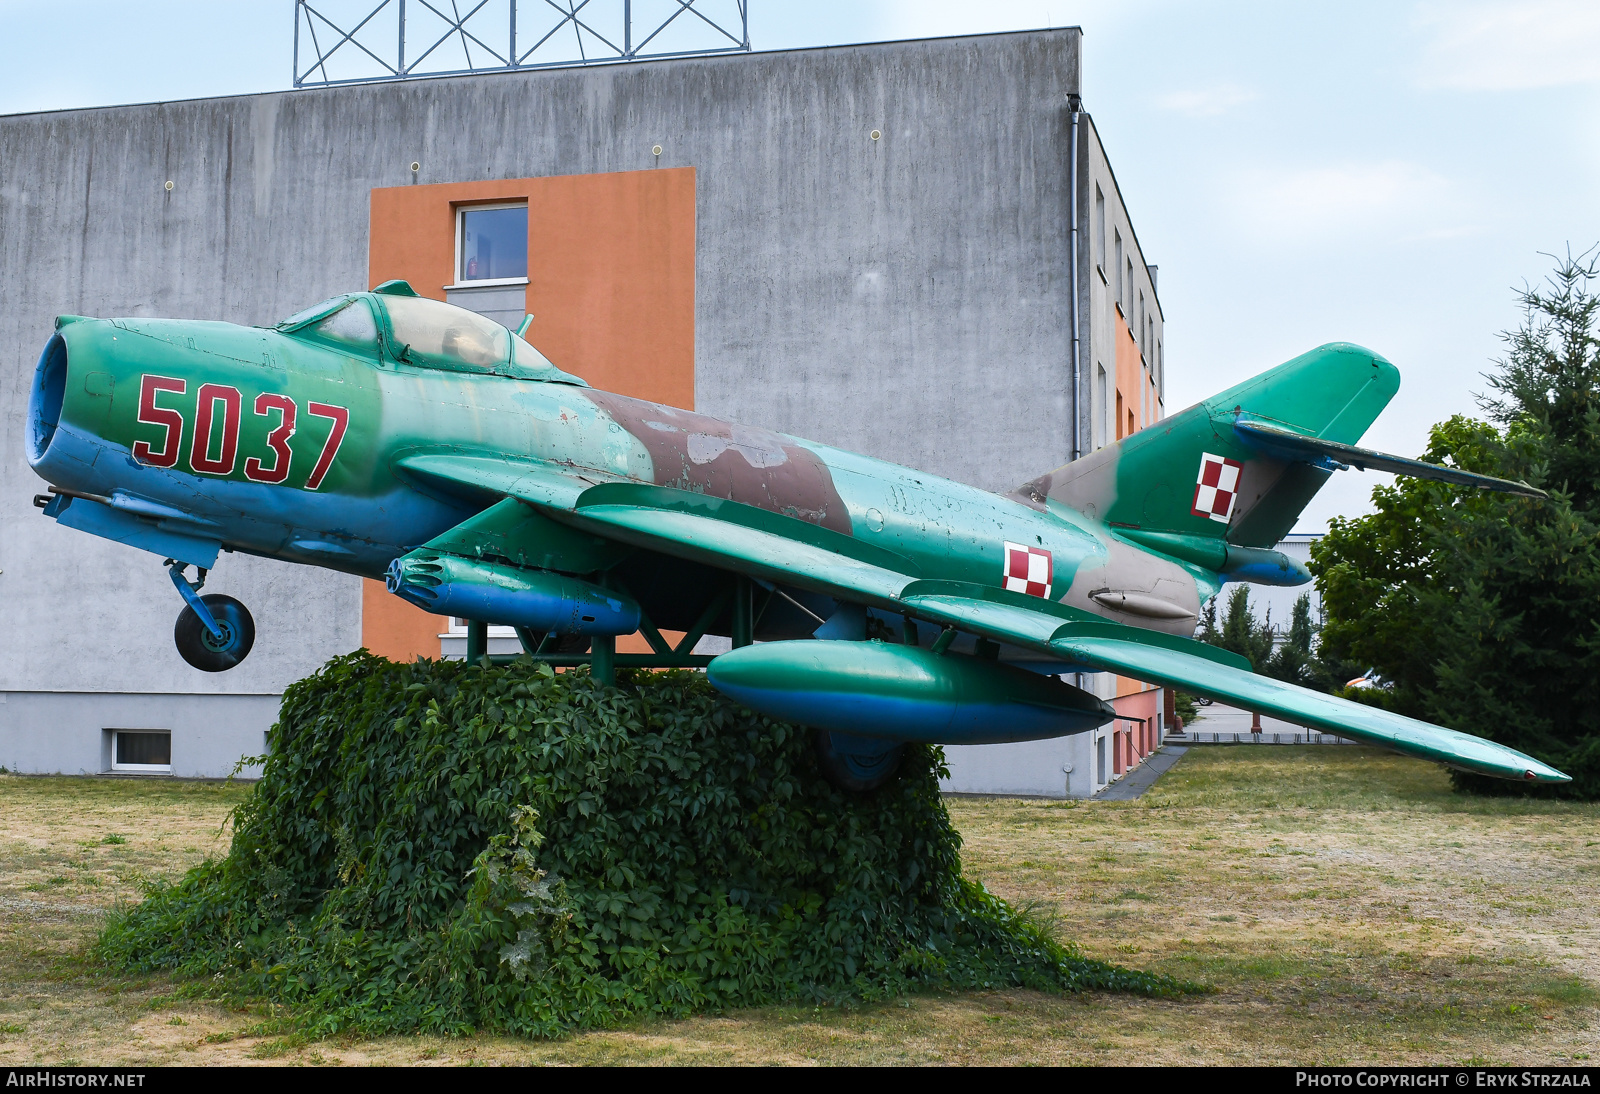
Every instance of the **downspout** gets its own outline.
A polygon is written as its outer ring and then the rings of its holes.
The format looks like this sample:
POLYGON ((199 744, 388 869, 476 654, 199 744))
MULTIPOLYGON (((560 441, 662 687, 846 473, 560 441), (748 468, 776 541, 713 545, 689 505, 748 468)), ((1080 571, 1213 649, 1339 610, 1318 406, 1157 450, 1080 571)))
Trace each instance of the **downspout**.
MULTIPOLYGON (((1082 395, 1078 288, 1079 280, 1078 165, 1080 101, 1078 95, 1069 95, 1070 118, 1069 203, 1070 213, 1070 304, 1072 381, 1073 385, 1072 412, 1072 458, 1075 462, 1081 455, 1081 399, 1082 395)), ((1092 796, 1098 775, 1095 763, 1095 734, 1091 734, 1088 780, 1092 796)), ((1075 685, 1082 691, 1085 683, 1082 673, 1075 673, 1075 685)), ((1070 771, 1067 784, 1070 789, 1070 771)))
POLYGON ((1070 294, 1071 352, 1073 392, 1072 459, 1077 460, 1082 455, 1081 438, 1081 399, 1082 393, 1079 316, 1079 243, 1078 188, 1079 124, 1081 101, 1075 94, 1069 97, 1070 119, 1070 151, 1069 172, 1070 207, 1070 294))

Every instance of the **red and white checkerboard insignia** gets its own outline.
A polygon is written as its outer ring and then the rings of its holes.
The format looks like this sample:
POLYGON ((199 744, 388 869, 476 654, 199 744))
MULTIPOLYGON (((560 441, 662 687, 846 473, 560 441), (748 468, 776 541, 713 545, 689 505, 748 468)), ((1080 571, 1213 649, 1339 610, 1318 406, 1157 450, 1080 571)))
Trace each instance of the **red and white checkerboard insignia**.
POLYGON ((1049 599, 1053 578, 1053 560, 1051 552, 1042 548, 1013 543, 1005 541, 1004 589, 1049 599))
POLYGON ((1209 453, 1203 453, 1191 513, 1227 524, 1230 520, 1237 495, 1238 482, 1242 471, 1242 463, 1209 453))

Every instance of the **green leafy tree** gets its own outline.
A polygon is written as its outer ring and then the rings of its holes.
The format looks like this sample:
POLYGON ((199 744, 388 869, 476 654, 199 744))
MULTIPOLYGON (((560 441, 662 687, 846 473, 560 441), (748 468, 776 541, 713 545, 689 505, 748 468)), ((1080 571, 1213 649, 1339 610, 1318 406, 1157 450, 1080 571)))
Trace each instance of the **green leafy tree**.
POLYGON ((1600 797, 1600 738, 1594 731, 1594 713, 1600 700, 1600 340, 1595 329, 1600 303, 1590 288, 1600 273, 1595 260, 1567 256, 1542 287, 1526 287, 1518 294, 1525 313, 1519 329, 1502 334, 1507 350, 1487 379, 1491 393, 1480 401, 1488 422, 1457 416, 1433 427, 1425 460, 1533 483, 1551 492, 1548 501, 1472 490, 1410 478, 1374 490, 1375 514, 1331 521, 1330 534, 1314 547, 1312 565, 1324 603, 1323 651, 1330 658, 1373 667, 1393 686, 1380 697, 1390 708, 1497 740, 1562 768, 1575 778, 1571 786, 1536 789, 1458 772, 1451 777, 1463 789, 1600 797))

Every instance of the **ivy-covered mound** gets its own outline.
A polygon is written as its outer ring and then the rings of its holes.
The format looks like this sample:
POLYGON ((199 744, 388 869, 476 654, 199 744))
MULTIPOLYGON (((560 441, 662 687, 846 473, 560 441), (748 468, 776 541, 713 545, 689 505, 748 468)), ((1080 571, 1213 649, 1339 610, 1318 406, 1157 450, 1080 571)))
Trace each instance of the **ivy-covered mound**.
POLYGON ((287 691, 264 778, 237 813, 230 855, 201 865, 110 924, 98 944, 101 957, 119 969, 217 977, 237 990, 297 1006, 318 1031, 468 1030, 483 1027, 536 1035, 611 1024, 636 1015, 672 1015, 785 1000, 872 1000, 918 988, 1025 986, 1050 990, 1101 988, 1165 994, 1183 989, 1173 981, 1081 958, 959 873, 959 839, 937 792, 938 749, 910 748, 900 778, 866 798, 842 794, 821 777, 806 732, 751 714, 716 694, 696 672, 623 674, 620 688, 599 687, 585 671, 559 674, 533 663, 491 668, 448 662, 397 664, 361 652, 337 659, 287 691))

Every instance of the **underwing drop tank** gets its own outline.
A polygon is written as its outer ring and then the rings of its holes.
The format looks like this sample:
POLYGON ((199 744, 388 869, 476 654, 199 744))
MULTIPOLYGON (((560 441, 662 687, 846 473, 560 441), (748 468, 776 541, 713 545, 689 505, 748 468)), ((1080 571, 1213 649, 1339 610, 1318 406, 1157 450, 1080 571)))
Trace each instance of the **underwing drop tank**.
POLYGON ((536 632, 593 636, 630 634, 639 628, 640 606, 629 597, 575 577, 424 550, 393 560, 385 579, 388 590, 428 612, 505 625, 524 627, 536 632))
POLYGON ((835 732, 902 741, 957 744, 994 743, 1046 739, 1088 731, 1115 718, 1113 707, 1079 688, 998 661, 872 641, 799 640, 749 645, 717 657, 706 670, 711 683, 730 698, 769 716, 835 732))

